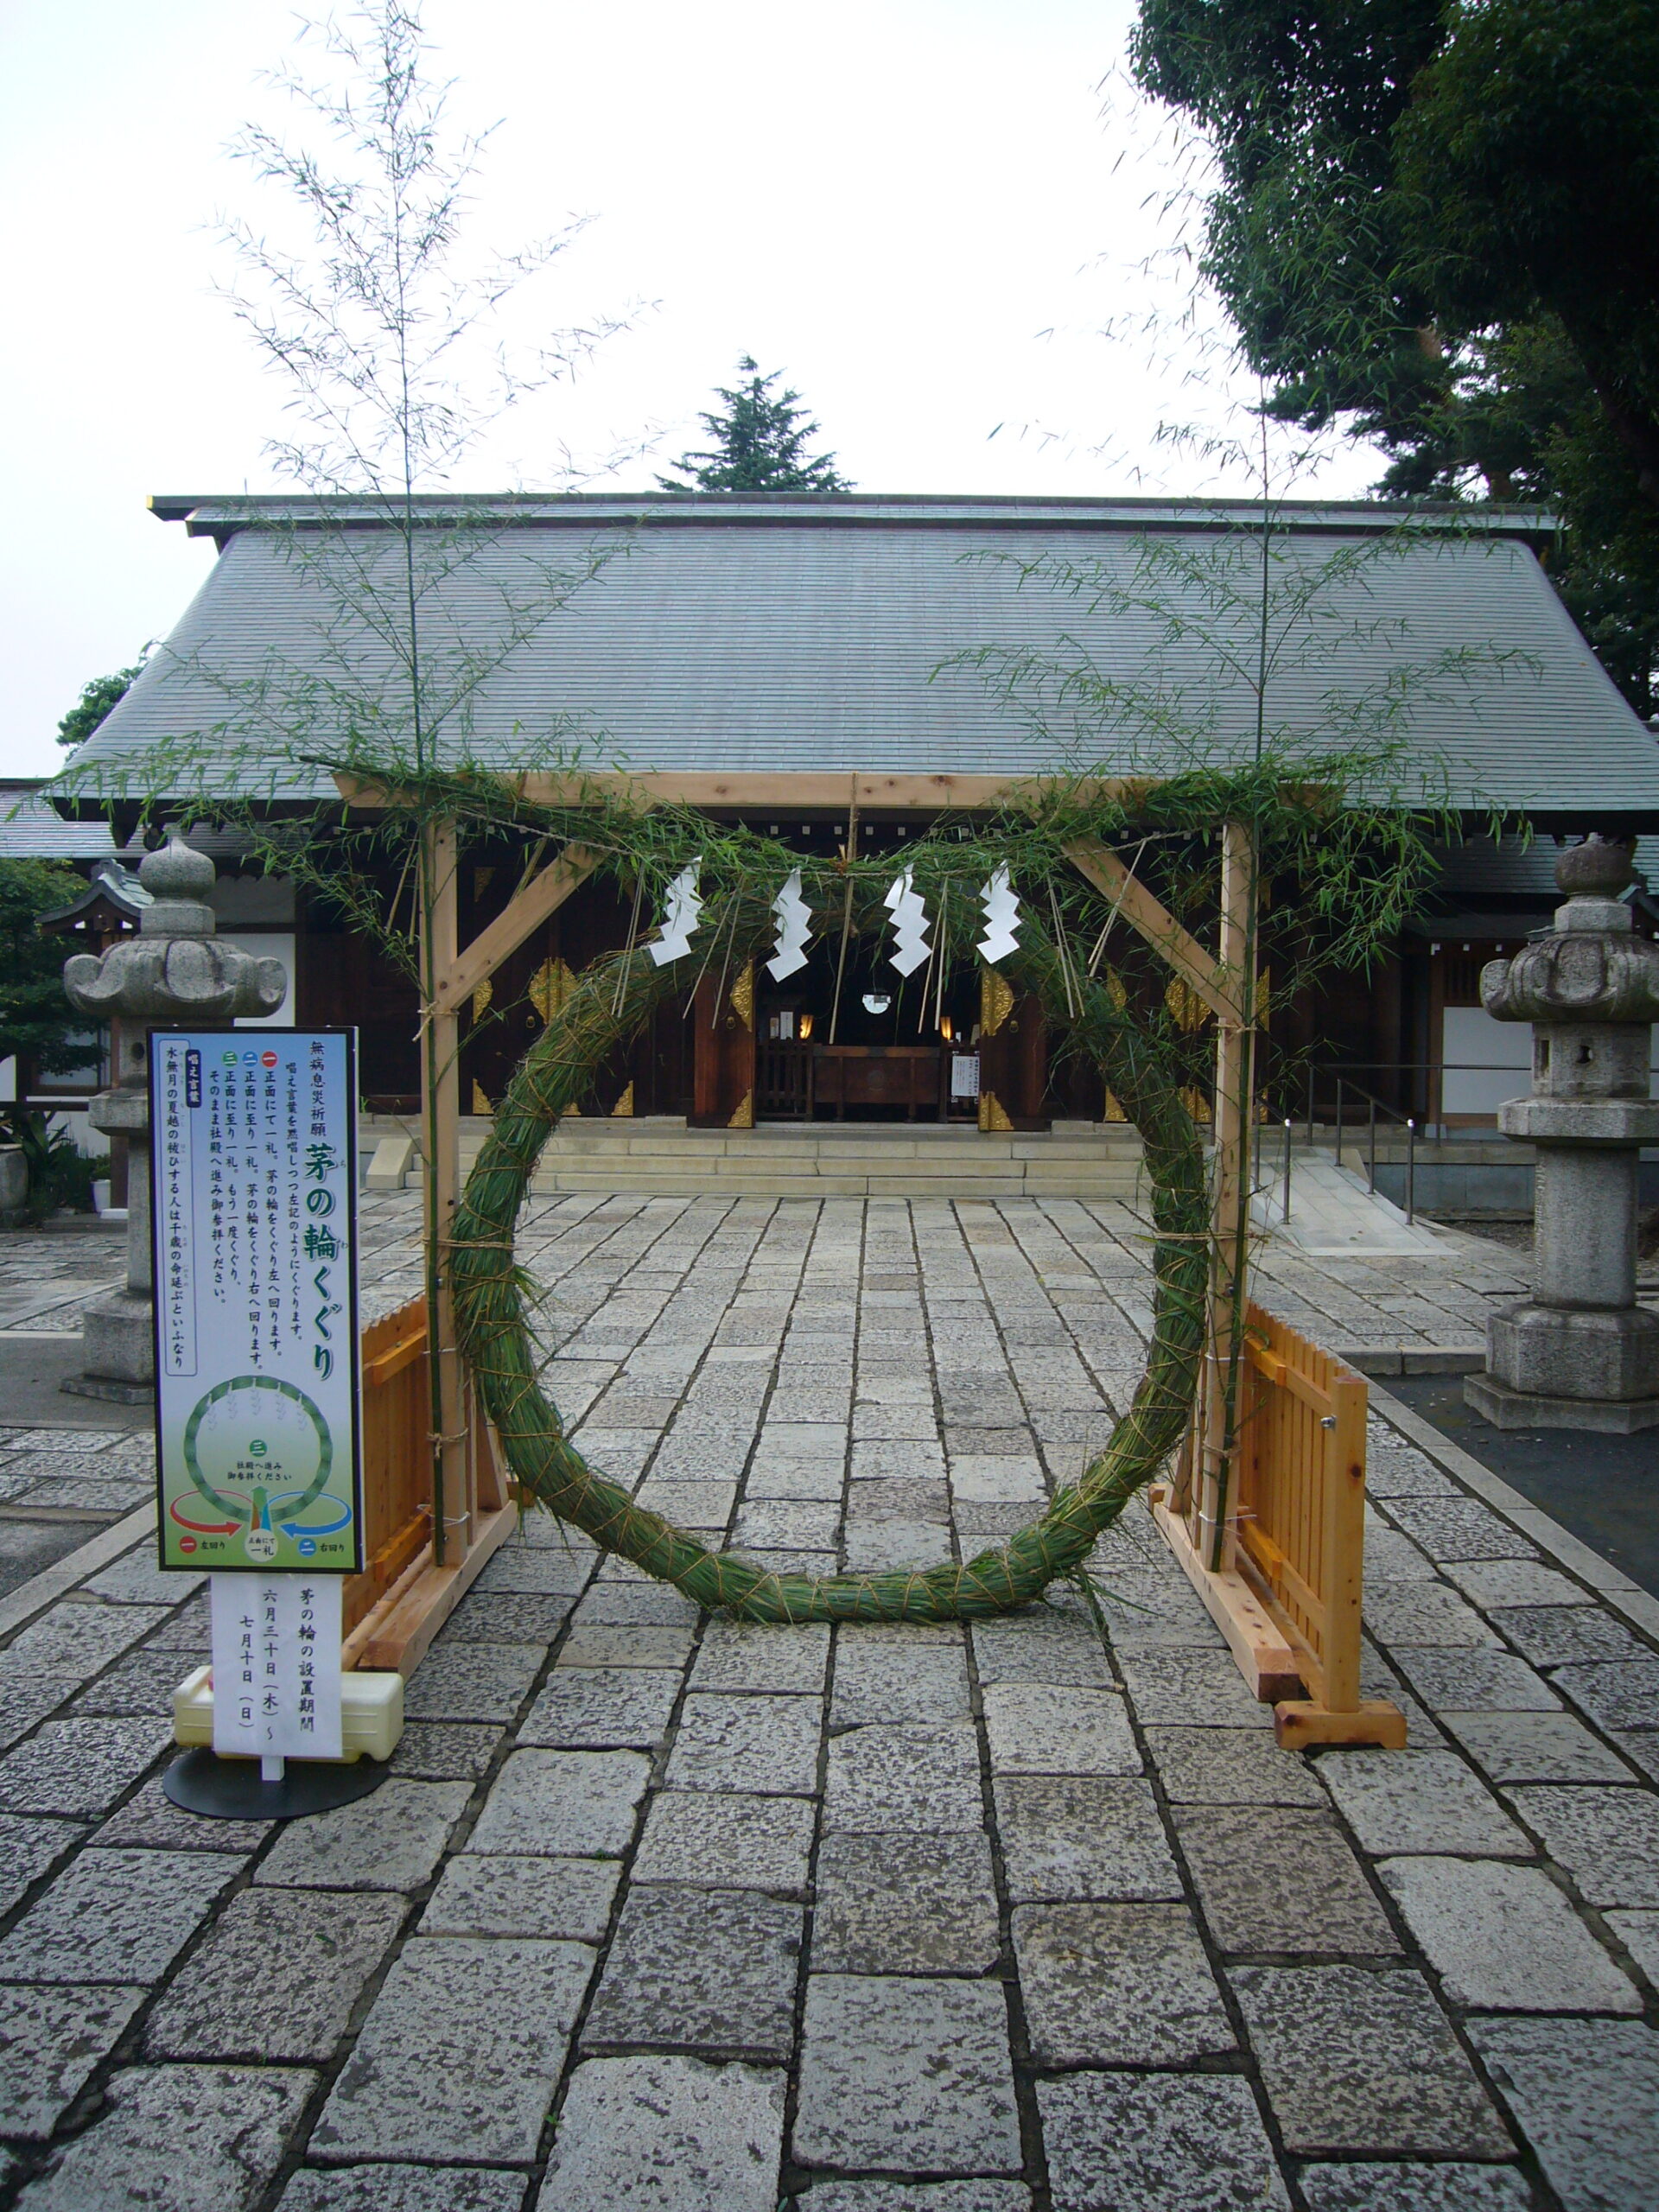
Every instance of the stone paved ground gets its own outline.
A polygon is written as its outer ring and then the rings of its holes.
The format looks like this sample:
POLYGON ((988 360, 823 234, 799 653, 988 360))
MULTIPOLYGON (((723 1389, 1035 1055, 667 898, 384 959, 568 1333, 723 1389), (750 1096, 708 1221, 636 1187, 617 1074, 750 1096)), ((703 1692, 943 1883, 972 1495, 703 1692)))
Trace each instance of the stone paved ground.
MULTIPOLYGON (((970 1630, 734 1627, 534 1521, 493 1560, 414 1678, 394 1780, 357 1807, 281 1828, 193 1821, 159 1796, 170 1687, 206 1649, 203 1598, 131 1549, 16 1629, 0 1657, 0 2202, 39 2212, 578 2212, 638 2203, 679 2212, 1174 2212, 1265 2205, 1319 2212, 1643 2212, 1659 2197, 1659 1606, 1454 1452, 1429 1455, 1374 1423, 1370 1683, 1408 1706, 1411 1750, 1287 1755, 1138 1506, 1098 1548, 1094 1592, 970 1630)), ((523 1253, 544 1284, 552 1386, 595 1461, 683 1522, 789 1564, 898 1566, 974 1548, 1024 1521, 1099 1438, 1141 1362, 1147 1245, 1122 1208, 1075 1205, 579 1199, 543 1203, 525 1221, 523 1253)), ((1330 1341, 1468 1342, 1489 1300, 1516 1289, 1503 1252, 1456 1242, 1435 1262, 1268 1262, 1263 1298, 1330 1341)), ((412 1200, 372 1201, 364 1227, 376 1310, 413 1287, 412 1200)), ((0 1480, 44 1481, 50 1439, 12 1431, 0 1480)))

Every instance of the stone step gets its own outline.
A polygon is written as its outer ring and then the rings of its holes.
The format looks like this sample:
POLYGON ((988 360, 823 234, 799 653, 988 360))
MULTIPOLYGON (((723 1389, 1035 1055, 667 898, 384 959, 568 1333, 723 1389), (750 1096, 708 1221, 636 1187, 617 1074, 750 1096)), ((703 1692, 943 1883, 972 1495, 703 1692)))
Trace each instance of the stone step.
POLYGON ((1014 1172, 976 1179, 968 1192, 947 1181, 919 1185, 914 1177, 846 1174, 830 1172, 796 1177, 756 1172, 736 1173, 718 1181, 675 1167, 647 1172, 560 1167, 538 1172, 531 1185, 533 1194, 543 1197, 582 1192, 692 1198, 703 1197, 822 1199, 828 1197, 946 1198, 958 1194, 977 1200, 1004 1197, 1071 1198, 1096 1201, 1133 1198, 1134 1184, 1113 1179, 1060 1178, 1038 1184, 1014 1172))

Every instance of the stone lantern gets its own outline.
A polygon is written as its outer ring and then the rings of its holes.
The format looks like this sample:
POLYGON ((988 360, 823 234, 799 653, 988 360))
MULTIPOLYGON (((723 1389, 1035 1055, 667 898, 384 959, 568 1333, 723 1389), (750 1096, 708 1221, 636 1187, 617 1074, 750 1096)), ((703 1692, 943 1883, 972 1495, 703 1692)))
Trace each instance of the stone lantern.
POLYGON ((65 963, 64 982, 70 1001, 86 1015, 111 1024, 115 1086, 91 1100, 88 1119, 99 1129, 127 1135, 130 1166, 126 1287, 88 1306, 82 1321, 86 1372, 66 1381, 64 1389, 85 1395, 137 1403, 153 1395, 155 1379, 147 1038, 152 1027, 212 1027, 243 1016, 267 1016, 280 1008, 286 993, 287 974, 280 960, 256 957, 216 939, 216 919, 209 900, 216 875, 212 860, 188 847, 177 825, 168 829, 167 845, 144 857, 137 874, 150 902, 142 912, 138 934, 111 945, 101 957, 80 954, 65 963))
POLYGON ((1650 1024, 1659 1014, 1659 946, 1634 934, 1631 910, 1618 895, 1633 879, 1630 843, 1592 836, 1559 856, 1554 874, 1567 901, 1556 910, 1554 931, 1533 940, 1515 959, 1488 963, 1480 978, 1482 1003, 1496 1019, 1533 1022, 1533 1091, 1499 1108, 1499 1129, 1536 1147, 1534 1278, 1531 1298, 1489 1319, 1487 1370, 1465 1379, 1465 1402, 1500 1427, 1560 1427, 1626 1434, 1659 1423, 1659 1317, 1636 1305, 1636 1252, 1639 1147, 1659 1142, 1659 1103, 1649 1099, 1650 1024))

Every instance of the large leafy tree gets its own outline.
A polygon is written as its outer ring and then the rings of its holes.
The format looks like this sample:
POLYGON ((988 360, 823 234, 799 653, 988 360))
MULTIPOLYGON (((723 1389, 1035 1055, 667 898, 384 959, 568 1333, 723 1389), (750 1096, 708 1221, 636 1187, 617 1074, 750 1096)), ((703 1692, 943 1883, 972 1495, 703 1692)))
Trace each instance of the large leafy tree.
POLYGON ((82 878, 72 868, 41 861, 0 857, 0 1059, 20 1054, 48 1072, 64 1072, 86 1059, 85 1023, 71 1008, 61 982, 65 948, 60 938, 41 935, 37 926, 40 917, 69 903, 86 888, 82 878))
POLYGON ((60 721, 58 727, 58 742, 67 747, 77 747, 92 735, 126 693, 143 670, 147 652, 134 664, 87 682, 78 700, 60 721))
POLYGON ((671 466, 690 480, 664 477, 658 481, 664 491, 700 490, 839 492, 852 488, 836 471, 833 454, 808 454, 807 442, 819 434, 820 424, 809 419, 794 390, 773 391, 783 372, 761 374, 754 359, 746 355, 737 364, 741 384, 716 389, 724 410, 703 413, 700 418, 710 443, 707 450, 688 452, 671 466))
POLYGON ((1336 420, 1389 456, 1378 490, 1390 496, 1555 499, 1567 524, 1555 580, 1617 682, 1642 712, 1659 705, 1659 167, 1647 122, 1659 102, 1659 10, 1643 0, 1141 0, 1132 59, 1140 83, 1195 121, 1213 146, 1218 181, 1209 202, 1204 261, 1278 416, 1316 429, 1336 420))

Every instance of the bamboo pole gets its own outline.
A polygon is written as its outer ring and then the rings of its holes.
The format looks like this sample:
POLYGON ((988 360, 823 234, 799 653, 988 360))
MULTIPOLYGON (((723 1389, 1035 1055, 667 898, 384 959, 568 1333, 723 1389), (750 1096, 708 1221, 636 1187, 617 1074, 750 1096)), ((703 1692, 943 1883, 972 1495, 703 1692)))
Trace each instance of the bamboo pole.
POLYGON ((1226 979, 1225 1009, 1218 1014, 1214 1116, 1215 1179, 1209 1324, 1202 1389, 1197 1549, 1213 1572, 1230 1571, 1236 1546, 1236 1502, 1230 1494, 1239 1348, 1248 1252, 1252 1101, 1254 1093, 1254 963, 1256 875, 1254 841, 1248 825, 1235 822, 1224 826, 1221 865, 1219 967, 1226 979))
POLYGON ((432 1409, 434 1557, 440 1567, 466 1556, 474 1533, 475 1510, 462 1368, 454 1333, 449 1245, 460 1189, 460 1020, 456 1003, 440 1003, 432 985, 454 973, 459 956, 459 910, 456 836, 454 823, 442 822, 423 832, 424 969, 429 978, 426 1048, 423 1057, 423 1122, 428 1150, 426 1186, 429 1299, 435 1351, 432 1409))

